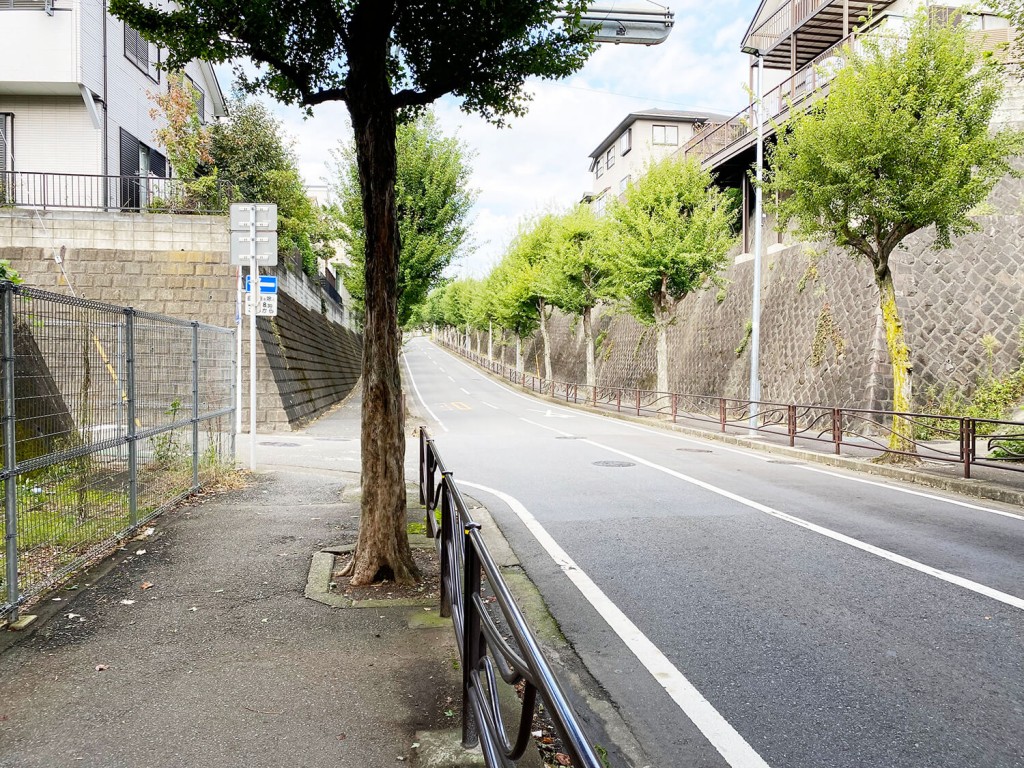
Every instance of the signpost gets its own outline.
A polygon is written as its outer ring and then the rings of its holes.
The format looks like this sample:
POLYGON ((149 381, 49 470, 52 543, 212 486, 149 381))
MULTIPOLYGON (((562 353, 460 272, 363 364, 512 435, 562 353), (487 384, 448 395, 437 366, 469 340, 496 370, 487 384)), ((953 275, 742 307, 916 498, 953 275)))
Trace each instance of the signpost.
MULTIPOLYGON (((257 302, 256 311, 252 311, 252 302, 246 301, 246 312, 250 317, 249 329, 250 359, 250 430, 250 469, 255 470, 256 415, 256 316, 276 314, 277 277, 271 277, 273 287, 264 294, 264 285, 259 275, 258 267, 261 262, 269 266, 277 264, 277 204, 251 203, 235 203, 230 206, 231 251, 231 263, 241 265, 247 263, 249 268, 246 284, 247 288, 254 283, 258 286, 258 296, 273 296, 265 307, 262 301, 257 302)), ((236 407, 241 414, 241 334, 239 333, 239 345, 236 407)), ((240 331, 241 320, 240 313, 237 319, 240 331)), ((240 433, 240 415, 237 426, 240 433)))
POLYGON ((252 315, 254 303, 257 316, 277 316, 277 309, 278 277, 266 275, 259 275, 258 291, 254 298, 251 286, 251 278, 247 275, 245 280, 246 310, 246 315, 252 315))

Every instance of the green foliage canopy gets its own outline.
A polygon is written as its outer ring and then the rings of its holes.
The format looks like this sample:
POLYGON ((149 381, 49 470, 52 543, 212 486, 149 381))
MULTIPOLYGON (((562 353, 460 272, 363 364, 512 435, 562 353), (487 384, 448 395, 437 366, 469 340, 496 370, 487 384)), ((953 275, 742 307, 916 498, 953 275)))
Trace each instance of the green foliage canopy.
POLYGON ((335 224, 310 200, 300 174, 292 143, 287 137, 281 123, 263 103, 238 95, 229 102, 229 118, 214 125, 211 130, 210 153, 219 178, 231 184, 238 200, 276 203, 278 207, 278 254, 283 261, 296 250, 300 254, 304 272, 314 279, 318 276, 317 259, 330 259, 334 254, 331 242, 337 234, 335 224))
POLYGON ((612 240, 618 259, 609 279, 613 294, 627 303, 632 314, 645 325, 665 321, 672 309, 687 295, 716 277, 733 242, 731 226, 735 211, 728 197, 714 186, 709 172, 702 170, 697 162, 670 156, 649 166, 645 174, 628 189, 624 201, 613 203, 609 212, 612 240))
POLYGON ((860 38, 861 50, 845 50, 846 64, 829 84, 828 96, 806 111, 796 113, 780 132, 778 143, 768 150, 766 196, 782 227, 795 222, 797 235, 810 239, 825 238, 868 257, 879 280, 888 274, 888 256, 907 235, 934 224, 936 247, 949 247, 952 237, 978 229, 969 212, 985 199, 997 180, 1012 170, 1008 158, 1024 149, 1020 133, 1007 129, 990 131, 990 122, 1002 92, 999 66, 994 58, 979 58, 969 47, 963 30, 953 25, 937 24, 923 11, 912 17, 907 35, 873 33, 860 38))
POLYGON ((537 288, 550 304, 572 314, 582 314, 585 310, 594 308, 601 300, 608 297, 610 275, 613 268, 612 254, 609 245, 610 229, 607 221, 596 216, 589 205, 581 204, 558 217, 554 224, 550 253, 544 261, 536 282, 537 288))
MULTIPOLYGON (((397 174, 395 190, 399 235, 398 318, 401 325, 408 323, 415 306, 424 300, 429 290, 440 281, 443 272, 466 247, 468 216, 476 195, 468 186, 471 169, 469 164, 470 152, 458 138, 444 136, 434 115, 426 112, 400 124, 397 129, 397 174)), ((361 310, 364 298, 365 226, 354 144, 346 142, 334 156, 333 185, 339 199, 340 237, 351 263, 343 272, 345 286, 361 310)))

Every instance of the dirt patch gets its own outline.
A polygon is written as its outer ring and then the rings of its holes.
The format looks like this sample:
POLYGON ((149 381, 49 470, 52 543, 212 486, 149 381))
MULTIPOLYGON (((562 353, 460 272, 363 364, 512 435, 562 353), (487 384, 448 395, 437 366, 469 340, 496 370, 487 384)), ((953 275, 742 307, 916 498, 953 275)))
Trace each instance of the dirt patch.
POLYGON ((416 547, 411 550, 414 560, 420 571, 422 578, 418 584, 411 586, 404 586, 388 580, 366 586, 351 586, 349 577, 340 575, 352 556, 348 555, 335 557, 335 567, 330 578, 335 587, 333 592, 356 601, 368 600, 439 599, 440 595, 439 580, 439 559, 434 547, 416 547))

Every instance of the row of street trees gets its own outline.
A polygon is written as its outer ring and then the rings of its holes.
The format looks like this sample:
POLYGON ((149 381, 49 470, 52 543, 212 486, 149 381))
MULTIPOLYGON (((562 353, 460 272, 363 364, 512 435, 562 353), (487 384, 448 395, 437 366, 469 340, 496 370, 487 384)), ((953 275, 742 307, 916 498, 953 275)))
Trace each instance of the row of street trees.
MULTIPOLYGON (((1024 133, 1007 127, 993 129, 991 120, 1002 96, 1006 69, 1000 56, 978 56, 958 18, 940 22, 925 9, 914 15, 901 35, 865 34, 857 47, 844 51, 845 64, 830 82, 827 95, 805 109, 794 109, 767 152, 766 198, 779 226, 804 240, 832 243, 867 261, 876 284, 892 370, 894 412, 913 411, 912 358, 899 310, 891 257, 909 235, 924 230, 936 249, 950 248, 952 238, 979 229, 975 214, 998 180, 1014 172, 1010 159, 1024 152, 1024 133)), ((534 219, 525 227, 494 271, 484 281, 460 280, 434 293, 421 312, 421 322, 486 331, 496 326, 516 336, 518 368, 522 369, 521 339, 540 328, 547 378, 552 378, 546 321, 552 306, 582 318, 587 348, 587 385, 595 384, 591 311, 599 300, 625 305, 638 320, 657 329, 657 389, 668 390, 667 329, 681 300, 714 279, 730 244, 729 227, 734 213, 697 165, 671 159, 655 165, 601 221, 584 208, 534 219)), ((914 460, 911 420, 895 417, 886 461, 914 460)), ((1014 11, 1024 21, 1019 2, 1014 11)))
POLYGON ((539 330, 542 340, 545 376, 552 379, 551 350, 547 323, 554 307, 580 318, 585 338, 587 385, 596 385, 595 345, 591 313, 600 302, 622 305, 640 322, 655 329, 657 336, 657 389, 667 391, 669 367, 667 335, 678 305, 686 296, 716 282, 734 240, 738 213, 734 198, 716 187, 710 174, 693 161, 671 156, 651 165, 640 179, 629 187, 621 200, 613 199, 605 216, 597 217, 586 203, 562 213, 545 213, 526 221, 498 264, 484 280, 461 279, 432 291, 414 319, 421 325, 443 325, 489 332, 489 355, 495 326, 515 337, 517 369, 523 370, 522 339, 539 330))

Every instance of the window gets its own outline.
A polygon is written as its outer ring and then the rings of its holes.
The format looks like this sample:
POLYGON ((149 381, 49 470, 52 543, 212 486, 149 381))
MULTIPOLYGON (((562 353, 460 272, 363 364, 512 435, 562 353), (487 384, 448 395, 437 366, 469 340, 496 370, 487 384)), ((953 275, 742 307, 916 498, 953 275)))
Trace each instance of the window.
POLYGON ((606 167, 609 169, 613 167, 615 163, 615 151, 614 147, 607 149, 606 156, 606 167))
POLYGON ((600 216, 604 214, 606 207, 607 200, 605 195, 602 195, 592 201, 592 210, 595 215, 600 216))
POLYGON ((125 56, 154 81, 159 82, 159 71, 157 67, 159 61, 158 50, 140 35, 138 31, 124 23, 124 46, 125 56))
POLYGON ((628 128, 619 138, 619 151, 621 155, 625 155, 631 150, 632 142, 632 128, 628 128))
POLYGON ((619 181, 619 192, 624 193, 628 188, 631 182, 631 176, 627 175, 619 181))
POLYGON ((595 172, 596 178, 601 178, 603 174, 604 170, 602 166, 602 159, 599 155, 595 161, 595 172))
POLYGON ((11 113, 4 113, 0 112, 0 173, 8 171, 13 171, 13 162, 14 158, 13 145, 13 125, 14 115, 11 113))
POLYGON ((202 88, 200 88, 192 78, 186 74, 184 82, 186 87, 188 88, 195 102, 198 119, 202 124, 206 124, 205 113, 205 94, 202 88))
POLYGON ((674 125, 653 125, 653 144, 658 145, 678 145, 678 127, 674 125))

